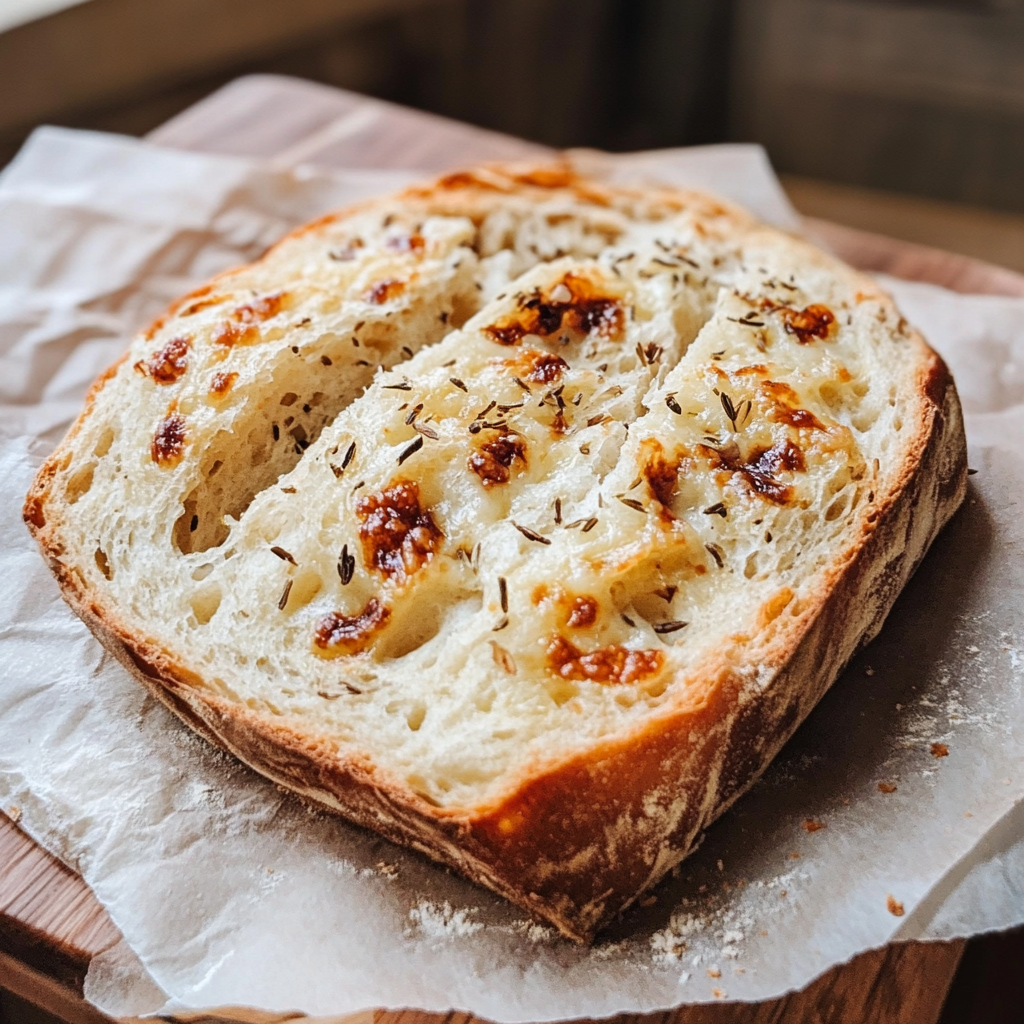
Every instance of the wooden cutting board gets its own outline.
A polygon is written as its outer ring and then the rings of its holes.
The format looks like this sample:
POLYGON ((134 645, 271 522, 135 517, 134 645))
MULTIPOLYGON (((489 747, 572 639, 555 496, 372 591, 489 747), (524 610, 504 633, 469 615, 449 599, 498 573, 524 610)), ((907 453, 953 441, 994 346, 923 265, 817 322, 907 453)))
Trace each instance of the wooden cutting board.
MULTIPOLYGON (((552 153, 535 144, 309 82, 272 76, 253 76, 236 80, 151 133, 152 142, 182 149, 260 158, 287 168, 304 162, 325 167, 396 168, 441 171, 479 161, 542 158, 552 153)), ((119 933, 80 876, 52 858, 16 827, 10 816, 0 813, 0 985, 74 1024, 96 1024, 108 1020, 81 998, 82 982, 91 959, 120 940, 119 933)), ((803 1021, 869 1024, 935 1024, 963 949, 963 941, 944 943, 906 943, 863 954, 846 965, 832 969, 801 992, 760 1004, 729 1003, 681 1008, 660 1014, 619 1017, 617 1021, 656 1024, 762 1024, 803 1021)), ((1024 276, 976 260, 808 218, 807 232, 859 268, 940 284, 957 291, 1024 296, 1024 276)), ((373 1011, 350 1018, 351 1024, 469 1024, 475 1019, 465 1014, 434 1015, 413 1011, 373 1011)), ((237 1008, 180 1018, 189 1022, 235 1020, 255 1024, 276 1024, 297 1015, 275 1015, 237 1008)))

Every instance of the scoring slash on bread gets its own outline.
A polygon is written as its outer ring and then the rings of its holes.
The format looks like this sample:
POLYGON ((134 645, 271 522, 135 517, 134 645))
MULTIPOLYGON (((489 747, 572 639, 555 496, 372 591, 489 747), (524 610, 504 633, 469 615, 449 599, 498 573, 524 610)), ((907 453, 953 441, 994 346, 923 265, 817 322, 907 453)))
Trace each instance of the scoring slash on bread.
POLYGON ((201 735, 302 797, 451 866, 583 942, 691 852, 703 830, 752 784, 861 645, 874 636, 903 585, 966 492, 966 449, 958 398, 949 372, 874 282, 820 251, 708 196, 657 188, 615 189, 556 165, 466 171, 320 220, 288 236, 255 264, 225 274, 177 302, 90 391, 85 410, 39 473, 23 511, 71 606, 139 680, 201 735))

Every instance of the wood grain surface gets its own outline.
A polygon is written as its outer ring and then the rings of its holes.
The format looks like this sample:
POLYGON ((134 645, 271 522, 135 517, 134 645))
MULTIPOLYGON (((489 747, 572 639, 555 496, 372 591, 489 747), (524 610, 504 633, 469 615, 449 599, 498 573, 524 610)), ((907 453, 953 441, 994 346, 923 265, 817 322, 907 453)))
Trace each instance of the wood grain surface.
MULTIPOLYGON (((306 163, 329 167, 386 167, 441 171, 479 161, 542 158, 551 152, 531 143, 308 82, 269 76, 252 76, 234 82, 168 122, 150 136, 152 142, 177 148, 266 159, 283 167, 306 163)), ((0 814, 0 985, 77 1024, 92 1024, 104 1018, 81 998, 82 980, 92 957, 116 944, 120 934, 82 879, 32 842, 8 816, 0 814)), ((955 943, 907 943, 869 952, 824 974, 799 993, 759 1004, 728 1003, 680 1008, 665 1013, 614 1018, 620 1024, 754 1024, 799 1021, 841 1024, 935 1024, 965 944, 955 943)), ((958 291, 1024 296, 1024 276, 972 259, 809 218, 807 231, 857 267, 940 284, 958 291)), ((440 1015, 408 1010, 370 1012, 332 1020, 349 1024, 472 1024, 474 1017, 459 1013, 440 1015)), ((234 1021, 244 1024, 280 1024, 299 1015, 272 1015, 239 1007, 179 1017, 187 1024, 234 1021)))

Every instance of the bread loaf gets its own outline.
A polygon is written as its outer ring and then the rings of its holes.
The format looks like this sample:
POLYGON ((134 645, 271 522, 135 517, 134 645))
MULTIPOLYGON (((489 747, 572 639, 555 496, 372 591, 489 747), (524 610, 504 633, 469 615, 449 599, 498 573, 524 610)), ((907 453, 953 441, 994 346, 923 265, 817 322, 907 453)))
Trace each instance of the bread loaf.
POLYGON ((255 264, 223 275, 177 302, 90 391, 85 410, 37 476, 24 513, 70 604, 132 673, 197 732, 304 798, 449 865, 583 942, 681 860, 710 823, 752 784, 856 650, 877 632, 895 597, 965 493, 966 446, 956 391, 946 368, 872 281, 810 246, 710 197, 670 190, 609 188, 557 166, 480 168, 327 217, 288 236, 255 264))

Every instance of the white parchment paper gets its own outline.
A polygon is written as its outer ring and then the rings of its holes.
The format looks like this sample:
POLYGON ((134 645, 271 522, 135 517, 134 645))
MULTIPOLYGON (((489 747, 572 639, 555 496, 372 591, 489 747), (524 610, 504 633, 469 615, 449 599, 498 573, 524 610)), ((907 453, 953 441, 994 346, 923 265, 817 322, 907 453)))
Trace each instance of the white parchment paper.
MULTIPOLYGON (((167 301, 225 267, 252 258, 293 223, 407 180, 407 174, 274 172, 244 161, 180 153, 109 136, 50 129, 39 131, 0 179, 0 722, 0 800, 42 844, 83 873, 126 940, 92 962, 86 994, 109 1013, 123 1014, 231 1004, 332 1015, 373 1007, 459 1008, 498 1021, 538 1021, 648 1010, 714 998, 761 1000, 804 985, 826 968, 893 939, 950 937, 1024 922, 1024 516, 1024 300, 956 295, 925 285, 888 280, 904 311, 952 365, 967 410, 973 475, 969 500, 934 546, 876 641, 856 659, 758 785, 718 823, 678 874, 588 950, 558 939, 497 898, 368 833, 314 813, 191 734, 138 687, 68 611, 20 520, 20 505, 35 469, 77 412, 88 384, 167 301)), ((618 171, 713 187, 784 227, 796 223, 761 151, 751 146, 626 157, 618 171)))

